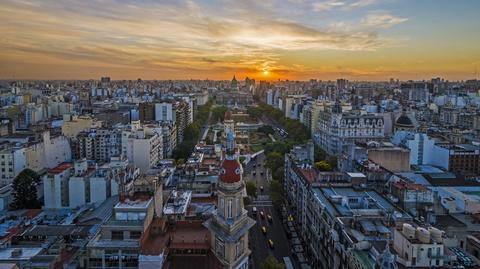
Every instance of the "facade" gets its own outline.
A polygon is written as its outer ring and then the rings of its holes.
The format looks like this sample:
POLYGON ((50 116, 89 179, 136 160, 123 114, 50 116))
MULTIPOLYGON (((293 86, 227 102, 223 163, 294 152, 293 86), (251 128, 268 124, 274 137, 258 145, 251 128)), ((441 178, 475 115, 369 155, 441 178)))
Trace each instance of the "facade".
POLYGON ((72 143, 76 144, 73 147, 76 159, 81 159, 85 158, 89 160, 103 161, 104 162, 109 161, 113 157, 117 157, 121 155, 121 143, 122 141, 121 130, 113 129, 100 128, 98 129, 91 129, 84 131, 80 132, 72 143))
POLYGON ((127 159, 131 162, 143 172, 147 171, 149 169, 157 164, 163 157, 163 145, 162 136, 156 133, 152 132, 148 132, 143 129, 139 129, 131 131, 123 131, 122 136, 122 149, 124 148, 127 159))
POLYGON ((109 220, 101 226, 100 231, 87 246, 88 268, 116 268, 133 269, 138 268, 139 264, 140 244, 140 240, 150 224, 154 216, 154 205, 153 198, 141 194, 137 194, 117 203, 113 209, 113 214, 109 220))
POLYGON ((68 183, 71 175, 73 172, 73 165, 70 163, 65 163, 51 169, 43 176, 42 180, 43 184, 44 202, 44 208, 49 209, 54 209, 67 208, 69 205, 69 187, 68 183))
POLYGON ((404 148, 396 147, 385 147, 379 146, 381 147, 369 148, 367 152, 368 159, 372 161, 386 169, 392 172, 410 171, 410 150, 404 148))
POLYGON ((70 142, 68 138, 62 135, 52 136, 48 130, 42 133, 41 141, 29 145, 25 148, 25 152, 27 167, 32 170, 38 172, 45 168, 53 168, 64 162, 70 161, 72 158, 71 153, 70 142))
POLYGON ((68 137, 69 138, 75 138, 81 131, 92 128, 100 127, 101 123, 94 121, 94 119, 89 116, 78 116, 69 114, 65 114, 63 118, 62 133, 64 135, 68 137))
POLYGON ((382 116, 378 116, 371 114, 360 114, 342 113, 342 108, 339 102, 337 102, 330 111, 326 111, 320 112, 317 132, 314 136, 315 143, 316 143, 330 154, 338 154, 342 152, 344 146, 358 142, 365 142, 371 140, 381 140, 385 138, 384 129, 384 120, 382 116))
POLYGON ((14 147, 12 148, 8 148, 0 151, 0 186, 4 186, 11 183, 16 176, 24 169, 28 167, 27 166, 25 148, 21 147, 14 147))
POLYGON ((397 262, 402 265, 409 268, 425 268, 440 267, 444 265, 445 261, 449 261, 449 256, 445 255, 445 247, 443 243, 444 239, 444 232, 433 227, 425 228, 420 226, 416 227, 409 223, 404 223, 402 226, 394 230, 393 240, 394 244, 394 249, 397 254, 397 262))

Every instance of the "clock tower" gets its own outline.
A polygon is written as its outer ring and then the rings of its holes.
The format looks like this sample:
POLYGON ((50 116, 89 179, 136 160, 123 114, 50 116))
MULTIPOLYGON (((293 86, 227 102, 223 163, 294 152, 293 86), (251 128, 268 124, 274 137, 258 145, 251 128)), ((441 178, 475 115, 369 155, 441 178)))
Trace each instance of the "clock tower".
MULTIPOLYGON (((235 145, 234 141, 228 141, 234 139, 232 134, 227 134, 227 147, 221 164, 217 194, 218 198, 216 211, 210 219, 203 224, 211 231, 211 250, 224 267, 230 269, 248 269, 248 257, 251 252, 248 247, 248 231, 256 222, 247 215, 248 211, 244 209, 243 196, 245 188, 245 184, 242 178, 242 167, 238 160, 235 150, 235 145)), ((232 132, 231 128, 228 132, 232 132)))

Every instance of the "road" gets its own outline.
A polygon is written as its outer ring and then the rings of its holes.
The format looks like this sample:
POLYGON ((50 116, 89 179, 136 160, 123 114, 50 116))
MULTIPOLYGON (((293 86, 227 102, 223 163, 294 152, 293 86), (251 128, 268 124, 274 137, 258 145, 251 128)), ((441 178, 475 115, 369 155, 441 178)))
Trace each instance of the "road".
POLYGON ((249 216, 256 220, 255 226, 251 228, 249 235, 250 247, 252 251, 251 258, 251 268, 259 268, 264 259, 270 255, 274 256, 278 260, 282 262, 283 257, 288 256, 292 259, 292 255, 291 248, 283 226, 281 217, 274 208, 269 196, 269 184, 267 178, 267 171, 264 167, 265 155, 261 154, 254 160, 244 167, 244 179, 247 181, 255 181, 258 189, 258 194, 257 199, 247 206, 249 212, 249 216), (274 244, 274 249, 270 248, 268 244, 268 239, 272 240, 274 244), (255 217, 252 213, 252 207, 256 207, 258 212, 255 217), (267 215, 272 215, 272 222, 267 221, 267 215), (261 229, 263 225, 267 231, 266 236, 261 229), (264 212, 264 218, 261 217, 260 212, 264 212), (263 193, 260 190, 260 186, 264 187, 263 193), (256 172, 254 177, 253 171, 256 172), (261 174, 263 171, 263 177, 261 174))
POLYGON ((269 125, 272 126, 275 132, 275 134, 276 138, 280 140, 284 140, 285 138, 285 137, 281 135, 277 128, 279 128, 283 129, 283 126, 272 119, 264 115, 262 115, 262 118, 261 118, 265 125, 269 125))

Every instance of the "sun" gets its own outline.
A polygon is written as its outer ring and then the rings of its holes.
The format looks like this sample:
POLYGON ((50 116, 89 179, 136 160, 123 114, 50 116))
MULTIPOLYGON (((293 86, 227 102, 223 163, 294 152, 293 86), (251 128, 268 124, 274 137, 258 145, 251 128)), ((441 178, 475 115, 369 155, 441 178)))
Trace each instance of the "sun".
POLYGON ((264 75, 268 75, 269 73, 269 71, 268 70, 264 70, 263 73, 264 75))

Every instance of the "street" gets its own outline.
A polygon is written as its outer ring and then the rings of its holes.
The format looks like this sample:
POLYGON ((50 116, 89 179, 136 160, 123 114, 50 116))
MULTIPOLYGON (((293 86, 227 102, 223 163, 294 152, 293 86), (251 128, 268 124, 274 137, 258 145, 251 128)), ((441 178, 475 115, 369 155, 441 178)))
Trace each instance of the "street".
POLYGON ((251 161, 244 169, 244 179, 247 181, 255 181, 257 188, 257 199, 253 200, 251 204, 246 207, 249 212, 249 216, 256 220, 255 226, 251 228, 249 236, 251 252, 251 268, 260 268, 260 264, 270 255, 274 256, 279 262, 283 262, 283 257, 288 256, 292 259, 292 254, 290 245, 283 226, 281 217, 274 208, 269 196, 269 183, 267 179, 267 171, 264 167, 265 155, 261 153, 256 159, 251 161), (273 249, 268 244, 269 238, 273 241, 273 249), (254 206, 257 210, 256 216, 251 212, 254 206), (268 214, 272 217, 271 223, 267 219, 268 214), (262 231, 262 227, 266 227, 266 235, 262 231), (263 186, 264 190, 260 192, 260 186, 263 186), (260 212, 265 213, 263 218, 260 212), (255 170, 255 175, 252 174, 255 170))

